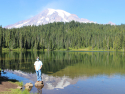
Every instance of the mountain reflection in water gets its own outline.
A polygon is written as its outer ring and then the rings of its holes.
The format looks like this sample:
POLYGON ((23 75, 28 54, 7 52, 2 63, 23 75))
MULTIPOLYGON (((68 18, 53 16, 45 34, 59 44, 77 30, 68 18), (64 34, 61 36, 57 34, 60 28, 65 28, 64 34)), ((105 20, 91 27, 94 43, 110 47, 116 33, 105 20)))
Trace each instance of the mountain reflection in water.
MULTIPOLYGON (((47 89, 52 90, 53 89, 57 89, 55 88, 60 89, 65 89, 63 88, 71 84, 74 84, 74 82, 76 83, 78 81, 74 81, 72 79, 65 76, 61 77, 55 77, 47 75, 43 73, 42 75, 42 79, 44 82, 44 88, 47 89)), ((17 75, 18 76, 23 77, 35 82, 37 81, 36 76, 36 74, 35 73, 31 74, 33 73, 25 73, 20 71, 14 70, 15 71, 9 70, 4 70, 6 71, 17 75)))
POLYGON ((118 93, 124 94, 125 92, 123 88, 125 87, 122 79, 125 79, 125 57, 124 53, 120 52, 67 52, 69 51, 65 52, 58 51, 56 52, 4 52, 0 54, 1 56, 0 60, 1 64, 0 67, 2 67, 7 71, 28 79, 34 82, 36 82, 36 76, 34 68, 34 65, 33 65, 35 61, 37 56, 39 56, 41 61, 43 62, 42 75, 42 76, 44 83, 43 91, 47 93, 57 94, 61 92, 65 92, 65 94, 75 94, 79 92, 79 94, 83 94, 84 93, 89 94, 93 94, 93 92, 96 94, 104 93, 108 93, 112 94, 117 92, 118 93), (111 92, 110 88, 111 89, 113 90, 111 92), (119 85, 120 82, 120 87, 119 85), (67 91, 69 90, 70 92, 67 91))

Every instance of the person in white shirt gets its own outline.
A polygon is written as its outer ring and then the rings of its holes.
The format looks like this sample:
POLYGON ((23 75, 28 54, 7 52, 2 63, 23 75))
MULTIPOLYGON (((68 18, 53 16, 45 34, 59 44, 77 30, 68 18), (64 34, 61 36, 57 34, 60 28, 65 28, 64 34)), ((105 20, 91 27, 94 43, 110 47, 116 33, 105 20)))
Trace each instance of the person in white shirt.
POLYGON ((39 82, 43 83, 42 80, 41 76, 42 72, 41 73, 42 65, 43 65, 42 61, 39 60, 39 57, 37 57, 37 61, 35 61, 34 66, 37 76, 37 82, 39 82))

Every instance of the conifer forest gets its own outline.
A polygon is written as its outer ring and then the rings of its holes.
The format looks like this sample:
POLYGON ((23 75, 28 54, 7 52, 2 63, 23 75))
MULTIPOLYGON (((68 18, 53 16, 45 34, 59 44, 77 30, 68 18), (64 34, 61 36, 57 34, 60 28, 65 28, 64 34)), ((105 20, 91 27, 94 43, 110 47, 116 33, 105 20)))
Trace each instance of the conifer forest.
POLYGON ((118 25, 101 24, 89 23, 81 23, 73 21, 69 22, 65 22, 67 23, 62 22, 58 22, 50 23, 45 25, 33 26, 35 25, 30 26, 26 26, 19 28, 13 28, 11 29, 3 28, 1 25, 0 30, 0 44, 1 48, 8 48, 9 50, 18 49, 32 49, 43 50, 44 52, 44 49, 51 50, 57 50, 64 49, 69 50, 70 48, 77 49, 86 48, 90 48, 90 50, 100 50, 98 49, 105 50, 123 50, 124 52, 125 46, 125 26, 124 24, 118 25))

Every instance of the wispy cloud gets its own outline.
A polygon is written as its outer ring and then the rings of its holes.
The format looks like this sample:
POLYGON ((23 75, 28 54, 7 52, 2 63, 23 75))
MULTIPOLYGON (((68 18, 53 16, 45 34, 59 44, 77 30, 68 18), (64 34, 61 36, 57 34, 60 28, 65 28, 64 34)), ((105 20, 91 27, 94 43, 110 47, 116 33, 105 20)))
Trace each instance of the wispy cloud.
POLYGON ((35 16, 36 15, 29 15, 25 18, 31 18, 35 16))
MULTIPOLYGON (((52 1, 47 2, 49 1, 43 2, 43 0, 39 0, 33 4, 35 5, 33 6, 37 7, 35 11, 33 8, 34 13, 33 11, 32 14, 29 15, 24 18, 26 19, 30 18, 40 13, 44 10, 48 8, 56 9, 60 9, 65 10, 66 8, 66 3, 65 2, 67 1, 63 0, 64 1, 60 0, 59 0, 54 1, 56 0, 52 1)), ((22 4, 24 3, 22 2, 21 2, 22 4)), ((68 2, 67 3, 68 5, 68 2)))
POLYGON ((41 7, 37 12, 39 13, 44 10, 48 8, 59 9, 64 9, 65 7, 64 1, 53 1, 46 4, 46 5, 41 7))

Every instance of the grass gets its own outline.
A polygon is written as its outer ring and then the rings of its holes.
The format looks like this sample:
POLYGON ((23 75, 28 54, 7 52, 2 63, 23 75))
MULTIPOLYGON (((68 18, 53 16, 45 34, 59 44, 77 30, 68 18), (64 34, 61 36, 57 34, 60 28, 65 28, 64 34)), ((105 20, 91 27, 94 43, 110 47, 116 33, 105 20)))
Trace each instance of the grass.
MULTIPOLYGON (((30 94, 30 92, 29 91, 25 89, 24 91, 17 89, 8 89, 11 91, 8 91, 0 92, 0 94, 30 94)), ((32 92, 32 94, 33 94, 33 93, 32 92)))
MULTIPOLYGON (((6 91, 0 92, 0 94, 34 94, 32 93, 31 93, 27 90, 26 89, 22 90, 18 89, 8 89, 11 91, 6 91)), ((15 82, 15 80, 9 79, 11 81, 7 81, 14 84, 17 84, 19 86, 23 86, 23 82, 15 82), (14 81, 14 82, 13 83, 13 81, 14 81)), ((3 78, 1 79, 0 80, 5 79, 4 80, 6 79, 3 78)), ((35 94, 36 94, 36 93, 35 92, 35 94)))
MULTIPOLYGON (((30 93, 28 90, 24 89, 26 90, 14 89, 9 89, 9 91, 6 91, 0 92, 0 94, 32 94, 34 93, 30 93)), ((0 77, 0 80, 3 81, 7 81, 11 83, 15 84, 19 86, 23 86, 23 82, 19 82, 18 80, 13 79, 9 79, 6 77, 0 77)), ((37 94, 36 92, 35 94, 37 94)))
MULTIPOLYGON (((77 48, 79 49, 71 48, 67 49, 69 50, 65 49, 57 49, 53 51, 117 51, 115 50, 109 50, 97 49, 92 49, 89 47, 85 48, 77 48)), ((121 51, 123 50, 118 50, 121 51)))
MULTIPOLYGON (((0 94, 30 94, 28 90, 24 90, 24 91, 17 89, 8 89, 11 91, 6 91, 0 92, 0 94)), ((0 80, 3 81, 7 81, 11 83, 15 84, 19 86, 23 86, 23 82, 19 82, 18 80, 13 79, 9 79, 6 77, 0 77, 0 80)))
MULTIPOLYGON (((0 94, 34 94, 34 93, 29 93, 31 92, 25 89, 24 90, 16 89, 8 89, 11 91, 6 91, 0 92, 0 94)), ((19 86, 23 86, 23 82, 17 82, 7 81, 14 84, 17 84, 19 86)), ((35 94, 38 94, 36 92, 35 94)), ((1 80, 1 79, 0 78, 0 80, 1 80)))
POLYGON ((3 81, 7 81, 11 83, 15 84, 19 86, 23 86, 23 82, 19 82, 18 80, 13 79, 9 79, 6 77, 0 77, 0 80, 3 81))
POLYGON ((23 82, 15 82, 8 81, 8 82, 15 84, 19 86, 23 86, 23 82))
MULTIPOLYGON (((38 50, 36 49, 26 49, 28 50, 24 49, 17 48, 15 49, 11 49, 11 50, 8 48, 2 48, 3 53, 4 52, 13 51, 17 52, 24 51, 43 51, 43 49, 38 50)), ((44 49, 44 51, 47 51, 47 49, 44 49)))
MULTIPOLYGON (((30 93, 30 91, 26 90, 26 89, 22 91, 23 90, 15 89, 8 89, 11 91, 8 91, 0 92, 0 94, 33 94, 35 93, 30 93)), ((37 94, 36 92, 35 94, 37 94)))
MULTIPOLYGON (((55 49, 52 51, 117 51, 114 49, 112 48, 108 50, 101 49, 95 48, 92 49, 92 47, 88 47, 84 48, 86 47, 80 48, 72 48, 70 46, 68 50, 66 49, 55 49)), ((22 49, 22 50, 19 48, 14 49, 10 50, 9 48, 2 48, 3 53, 4 52, 11 51, 19 52, 22 51, 43 51, 43 49, 38 50, 36 49, 29 49, 25 50, 27 49, 22 49)), ((116 50, 118 51, 123 51, 123 49, 119 49, 121 50, 116 50)), ((47 49, 44 49, 44 51, 48 51, 47 49)), ((52 50, 49 50, 49 52, 50 51, 52 50)))

